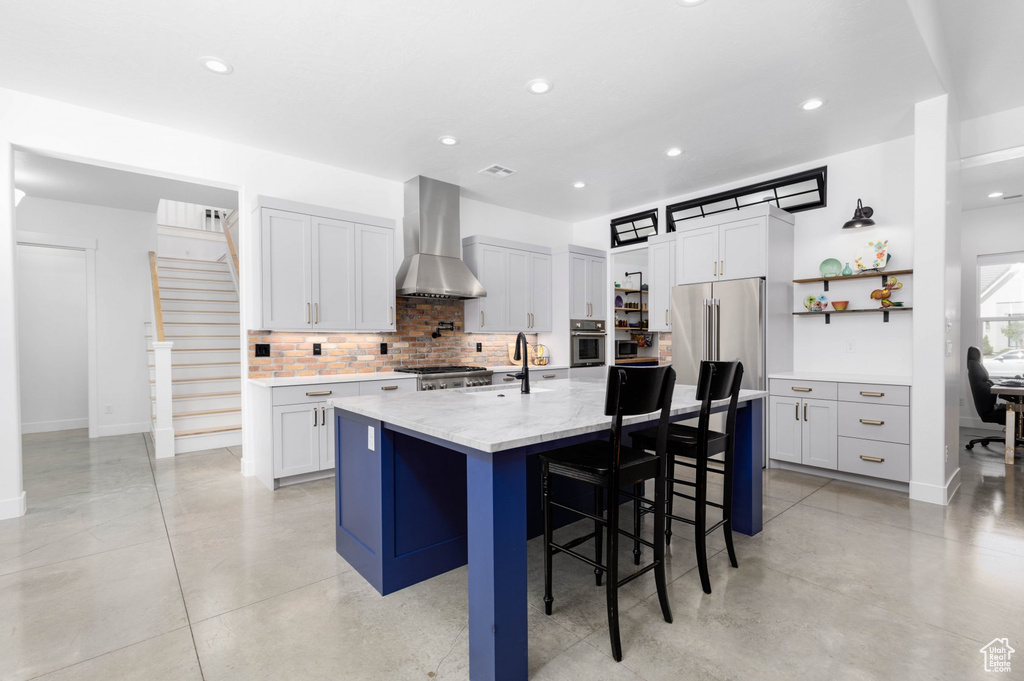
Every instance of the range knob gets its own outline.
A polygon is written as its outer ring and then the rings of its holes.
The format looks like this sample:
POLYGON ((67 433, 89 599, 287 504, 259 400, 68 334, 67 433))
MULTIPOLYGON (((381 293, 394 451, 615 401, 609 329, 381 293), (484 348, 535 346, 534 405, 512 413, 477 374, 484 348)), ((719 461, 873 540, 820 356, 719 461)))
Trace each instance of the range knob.
POLYGON ((427 383, 421 387, 425 390, 434 390, 436 385, 427 383))
POLYGON ((445 389, 448 387, 447 383, 440 383, 438 387, 441 389, 445 389))

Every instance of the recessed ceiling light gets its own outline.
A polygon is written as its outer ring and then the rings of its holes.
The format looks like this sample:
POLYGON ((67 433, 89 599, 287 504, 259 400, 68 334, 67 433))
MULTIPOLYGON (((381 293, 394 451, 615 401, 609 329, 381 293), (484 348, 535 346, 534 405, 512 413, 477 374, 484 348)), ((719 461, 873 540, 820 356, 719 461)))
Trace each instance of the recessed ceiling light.
POLYGON ((25 192, 19 189, 15 188, 14 191, 15 207, 17 207, 20 202, 25 196, 25 192))
POLYGON ((459 143, 458 139, 453 136, 449 135, 444 135, 438 138, 438 140, 441 144, 448 146, 453 146, 459 143))
POLYGON ((823 106, 825 102, 821 99, 816 98, 812 98, 804 102, 799 106, 805 111, 812 111, 817 109, 823 106))
POLYGON ((670 157, 674 157, 678 156, 682 154, 682 149, 673 147, 666 151, 666 155, 670 157))
POLYGON ((999 198, 1003 196, 1003 192, 995 192, 988 194, 988 198, 999 198))
POLYGON ((582 181, 578 181, 573 184, 573 188, 581 189, 585 187, 586 187, 586 183, 582 181))
POLYGON ((706 0, 676 0, 677 4, 683 7, 690 7, 702 4, 706 0))
POLYGON ((538 78, 529 81, 527 84, 528 91, 533 94, 548 94, 553 88, 553 84, 549 80, 542 78, 538 78))
POLYGON ((209 71, 218 75, 230 75, 233 71, 233 67, 225 61, 216 57, 207 56, 200 58, 201 65, 209 71))

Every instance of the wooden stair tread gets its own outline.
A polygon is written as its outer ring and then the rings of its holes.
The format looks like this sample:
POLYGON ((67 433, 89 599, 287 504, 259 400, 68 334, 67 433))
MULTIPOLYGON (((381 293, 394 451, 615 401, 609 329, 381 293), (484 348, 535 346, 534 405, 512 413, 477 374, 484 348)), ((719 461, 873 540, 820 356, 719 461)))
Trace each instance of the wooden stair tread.
POLYGON ((184 291, 197 291, 221 293, 236 293, 234 289, 206 289, 202 288, 180 287, 161 287, 161 290, 184 291))
MULTIPOLYGON (((241 376, 226 376, 222 377, 218 377, 178 379, 172 379, 172 383, 188 383, 207 382, 220 381, 241 380, 241 376)), ((150 384, 155 384, 155 380, 150 380, 150 384)))
POLYGON ((226 408, 228 409, 223 409, 174 413, 172 417, 173 419, 200 416, 234 413, 241 413, 241 408, 226 408))
POLYGON ((229 279, 212 279, 192 277, 186 277, 166 276, 160 275, 160 281, 179 281, 202 282, 230 283, 234 283, 229 279))
POLYGON ((241 425, 237 426, 228 426, 187 431, 175 431, 175 438, 186 437, 200 435, 239 431, 241 431, 241 425))
POLYGON ((231 322, 202 322, 180 321, 172 321, 166 322, 165 320, 164 325, 199 325, 208 326, 212 325, 219 326, 233 326, 238 325, 231 322))
MULTIPOLYGON (((230 392, 208 393, 192 395, 181 395, 173 396, 171 400, 196 399, 214 398, 225 397, 240 396, 240 391, 238 392, 230 392)), ((155 396, 151 396, 151 401, 155 401, 155 396)))
POLYGON ((185 302, 192 302, 215 303, 237 303, 236 301, 201 299, 177 298, 172 298, 162 297, 162 301, 185 302))
POLYGON ((168 257, 162 256, 158 256, 158 261, 188 262, 193 262, 209 264, 216 264, 218 261, 212 261, 196 259, 182 258, 168 257))
MULTIPOLYGON (((216 362, 196 363, 172 364, 172 368, 189 368, 215 366, 240 366, 241 362, 237 361, 235 362, 216 362)), ((147 368, 155 368, 155 364, 149 364, 147 368)))

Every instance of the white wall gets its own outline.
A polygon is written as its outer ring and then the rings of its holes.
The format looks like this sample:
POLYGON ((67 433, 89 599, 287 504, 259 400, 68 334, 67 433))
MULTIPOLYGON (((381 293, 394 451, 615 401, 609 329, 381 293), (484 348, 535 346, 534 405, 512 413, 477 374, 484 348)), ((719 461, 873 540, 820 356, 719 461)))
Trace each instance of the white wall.
MULTIPOLYGON (((964 211, 961 215, 962 230, 959 248, 960 263, 962 272, 961 299, 962 324, 960 337, 961 355, 966 357, 966 348, 973 345, 980 348, 982 341, 980 327, 978 323, 978 300, 977 257, 981 255, 1018 251, 1024 251, 1024 204, 1008 204, 983 209, 964 211)), ((965 370, 961 377, 959 392, 962 404, 959 412, 961 424, 970 426, 999 428, 999 426, 982 425, 975 412, 965 370)))
MULTIPOLYGON (((571 223, 485 203, 463 197, 460 202, 462 236, 482 235, 547 246, 557 249, 569 243, 572 233, 571 223)), ((399 234, 398 243, 404 243, 399 234)))
MULTIPOLYGON (((833 257, 849 263, 866 248, 867 242, 886 238, 893 256, 888 269, 911 269, 914 246, 914 137, 906 137, 722 185, 629 208, 610 215, 574 224, 572 236, 573 243, 607 250, 610 218, 659 207, 659 229, 665 230, 665 205, 821 166, 828 166, 828 206, 795 214, 794 279, 818 276, 821 261, 833 257), (858 198, 875 209, 876 227, 843 231, 842 225, 851 218, 858 198)), ((893 313, 888 324, 883 324, 880 316, 833 316, 828 326, 820 318, 794 317, 794 367, 801 370, 909 375, 911 370, 912 340, 910 316, 893 313), (846 352, 847 341, 853 341, 853 353, 846 352)), ((881 284, 881 278, 834 284, 826 295, 830 300, 868 301, 870 292, 881 284)), ((804 285, 794 287, 794 310, 801 309, 799 301, 808 295, 824 293, 820 287, 804 285)), ((892 299, 913 302, 913 277, 904 277, 905 288, 892 299)))
POLYGON ((156 248, 156 214, 26 197, 17 208, 18 229, 34 232, 92 238, 96 239, 97 371, 98 436, 149 431, 151 419, 148 361, 144 336, 145 324, 150 318, 150 277, 148 252, 156 248))
POLYGON ((157 244, 157 254, 162 257, 167 257, 216 261, 228 255, 228 249, 223 233, 158 227, 157 244), (192 232, 195 233, 184 237, 182 232, 192 232))
POLYGON ((18 323, 20 355, 22 429, 24 433, 44 432, 88 427, 88 336, 86 296, 87 290, 86 260, 84 251, 26 245, 18 245, 17 281, 19 318, 18 323))
POLYGON ((1024 106, 994 114, 964 121, 961 126, 961 155, 965 157, 1024 146, 1024 106))

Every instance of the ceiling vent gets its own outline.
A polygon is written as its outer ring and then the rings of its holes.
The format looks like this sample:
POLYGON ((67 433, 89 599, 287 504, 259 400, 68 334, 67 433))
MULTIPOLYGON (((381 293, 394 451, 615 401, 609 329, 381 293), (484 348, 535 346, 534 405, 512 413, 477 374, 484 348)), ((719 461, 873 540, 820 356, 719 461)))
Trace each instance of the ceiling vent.
POLYGON ((480 174, 489 175, 499 179, 507 177, 515 173, 516 171, 512 169, 495 164, 479 171, 480 174))
POLYGON ((1004 195, 1003 200, 1007 200, 1016 199, 1024 197, 1024 194, 1017 194, 1015 195, 1005 196, 1004 195))

